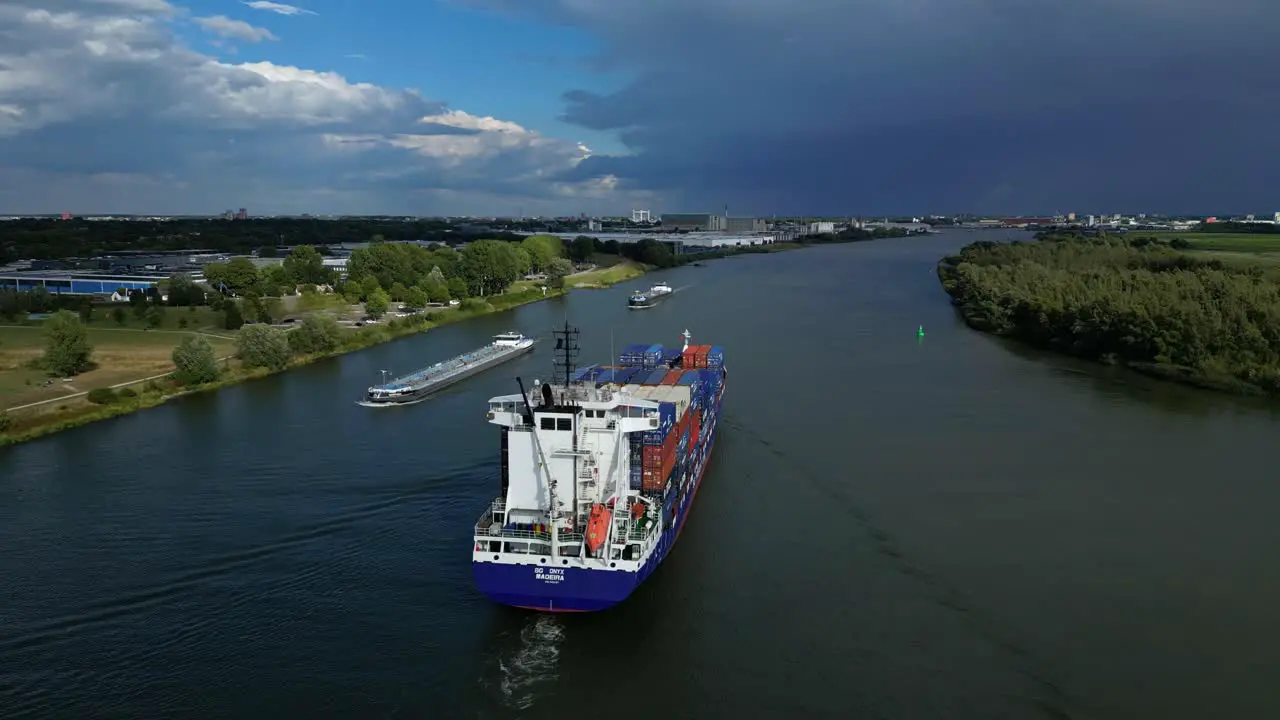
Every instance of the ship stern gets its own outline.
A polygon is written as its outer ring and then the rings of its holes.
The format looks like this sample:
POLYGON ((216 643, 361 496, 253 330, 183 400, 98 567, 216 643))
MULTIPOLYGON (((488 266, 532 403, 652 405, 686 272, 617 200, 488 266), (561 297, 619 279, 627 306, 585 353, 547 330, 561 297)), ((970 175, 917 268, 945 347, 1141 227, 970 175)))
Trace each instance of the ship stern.
POLYGON ((632 571, 587 568, 571 566, 554 567, 542 564, 517 564, 492 560, 490 555, 479 555, 472 563, 474 581, 478 589, 493 601, 515 607, 543 612, 593 612, 606 609, 626 599, 638 584, 639 573, 632 571))

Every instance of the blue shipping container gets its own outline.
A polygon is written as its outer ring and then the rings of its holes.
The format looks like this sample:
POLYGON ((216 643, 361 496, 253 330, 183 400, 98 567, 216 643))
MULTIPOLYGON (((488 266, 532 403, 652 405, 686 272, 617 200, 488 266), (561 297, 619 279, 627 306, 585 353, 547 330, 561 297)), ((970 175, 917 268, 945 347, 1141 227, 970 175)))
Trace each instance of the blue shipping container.
POLYGON ((686 372, 681 375, 676 385, 685 386, 695 385, 699 380, 697 372, 686 372))
POLYGON ((645 371, 641 368, 629 367, 615 371, 614 378, 616 383, 623 384, 634 382, 635 377, 645 371))
POLYGON ((611 382, 616 370, 609 368, 601 371, 596 377, 596 382, 597 386, 610 382, 611 382))
POLYGON ((658 409, 660 421, 658 429, 643 432, 643 441, 645 445, 663 445, 675 423, 675 403, 661 402, 658 409))
POLYGON ((651 370, 647 372, 643 380, 638 380, 639 384, 646 385, 660 385, 668 372, 666 368, 660 368, 655 370, 651 370))
POLYGON ((678 348, 664 348, 662 352, 662 359, 664 363, 670 363, 682 357, 682 350, 678 348))
POLYGON ((591 365, 577 370, 572 377, 572 382, 580 382, 584 381, 593 373, 599 373, 598 365, 591 365))

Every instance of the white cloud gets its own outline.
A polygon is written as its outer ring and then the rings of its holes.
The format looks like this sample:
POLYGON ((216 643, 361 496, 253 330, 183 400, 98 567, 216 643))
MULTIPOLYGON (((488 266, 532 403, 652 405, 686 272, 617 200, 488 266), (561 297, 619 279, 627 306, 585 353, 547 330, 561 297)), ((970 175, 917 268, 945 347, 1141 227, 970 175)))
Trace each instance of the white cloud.
POLYGON ((7 0, 0 11, 0 143, 0 206, 5 211, 217 212, 227 207, 252 206, 262 212, 509 212, 516 206, 539 212, 591 210, 608 202, 626 208, 628 191, 602 192, 600 180, 566 183, 555 179, 579 163, 586 152, 578 143, 548 137, 513 122, 452 109, 417 92, 349 80, 337 73, 260 61, 236 63, 199 53, 177 43, 170 24, 179 14, 160 0, 7 0))
POLYGON ((221 15, 216 16, 195 18, 195 22, 206 31, 224 38, 241 40, 254 43, 266 40, 277 40, 278 38, 267 29, 253 26, 246 22, 229 18, 221 15))
POLYGON ((295 6, 291 5, 273 2, 266 0, 255 0, 242 3, 255 10, 271 12, 282 15, 290 16, 303 15, 317 15, 315 12, 295 6))

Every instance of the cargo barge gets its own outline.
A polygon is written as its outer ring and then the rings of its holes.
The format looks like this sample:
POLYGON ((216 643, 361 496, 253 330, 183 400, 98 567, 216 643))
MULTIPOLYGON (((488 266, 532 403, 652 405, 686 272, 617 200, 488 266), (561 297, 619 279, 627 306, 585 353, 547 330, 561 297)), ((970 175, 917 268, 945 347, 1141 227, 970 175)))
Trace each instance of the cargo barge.
POLYGON ((494 336, 492 342, 476 350, 433 365, 413 373, 367 389, 365 399, 356 403, 368 407, 381 407, 412 404, 423 401, 433 394, 478 373, 531 351, 536 341, 513 330, 494 336))
POLYGON ((558 334, 555 380, 545 384, 534 381, 531 396, 517 377, 520 393, 490 398, 487 420, 501 428, 500 490, 474 526, 472 568, 477 588, 493 601, 526 609, 551 612, 585 612, 603 610, 626 599, 668 556, 685 524, 712 454, 726 378, 722 347, 690 344, 691 334, 685 330, 680 348, 636 345, 624 349, 617 366, 574 368, 577 331, 566 325, 558 334))
POLYGON ((657 282, 646 291, 636 291, 629 297, 628 306, 631 309, 643 309, 650 308, 654 306, 671 295, 674 291, 669 285, 664 282, 657 282))

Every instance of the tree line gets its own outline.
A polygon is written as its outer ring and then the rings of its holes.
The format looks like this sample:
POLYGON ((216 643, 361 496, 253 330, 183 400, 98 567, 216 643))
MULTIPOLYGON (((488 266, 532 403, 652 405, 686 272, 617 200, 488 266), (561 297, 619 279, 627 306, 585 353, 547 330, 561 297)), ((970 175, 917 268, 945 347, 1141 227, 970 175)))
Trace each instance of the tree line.
MULTIPOLYGON (((523 236, 505 229, 474 228, 443 219, 363 218, 318 219, 314 218, 268 218, 237 220, 191 218, 167 220, 96 221, 77 218, 68 220, 27 218, 0 222, 0 264, 26 259, 44 260, 85 259, 112 254, 201 250, 239 254, 257 252, 263 257, 275 256, 277 248, 309 245, 323 249, 329 245, 383 240, 396 241, 429 241, 456 244, 484 238, 519 241, 523 236)), ((564 233, 564 227, 554 223, 547 231, 564 233)))
POLYGON ((966 322, 974 328, 1084 358, 1122 364, 1205 385, 1248 392, 1280 393, 1280 268, 1257 263, 1230 263, 1188 255, 1160 240, 1103 234, 1095 237, 1056 233, 1038 235, 1036 242, 995 243, 987 241, 973 243, 938 263, 938 277, 966 322))

